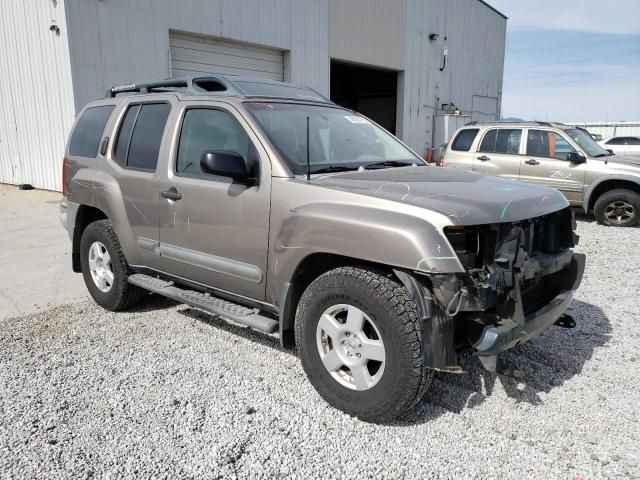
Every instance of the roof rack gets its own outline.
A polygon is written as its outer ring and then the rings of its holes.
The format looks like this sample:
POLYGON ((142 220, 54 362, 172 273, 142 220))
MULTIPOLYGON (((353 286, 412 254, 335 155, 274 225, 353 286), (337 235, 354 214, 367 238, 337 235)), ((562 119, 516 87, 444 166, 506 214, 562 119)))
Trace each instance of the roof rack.
POLYGON ((155 92, 179 92, 194 95, 232 95, 250 98, 265 97, 273 97, 315 101, 325 103, 334 103, 311 88, 267 79, 229 75, 213 75, 211 76, 195 76, 144 83, 113 86, 106 91, 105 98, 112 98, 121 93, 136 93, 143 94, 155 92))
POLYGON ((557 122, 536 121, 516 120, 496 120, 494 121, 474 121, 466 123, 465 126, 472 125, 482 125, 505 124, 521 124, 538 125, 545 126, 564 125, 563 123, 557 122))

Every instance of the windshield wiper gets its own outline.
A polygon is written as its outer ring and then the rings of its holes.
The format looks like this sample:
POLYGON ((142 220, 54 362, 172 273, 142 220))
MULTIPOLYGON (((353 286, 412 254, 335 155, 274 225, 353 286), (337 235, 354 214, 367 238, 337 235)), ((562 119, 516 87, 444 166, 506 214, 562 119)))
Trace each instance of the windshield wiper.
POLYGON ((598 154, 594 155, 594 158, 599 158, 609 156, 613 155, 612 154, 604 153, 600 153, 602 154, 598 154))
POLYGON ((327 173, 340 172, 356 170, 358 168, 356 167, 352 167, 336 165, 329 165, 327 166, 322 168, 316 169, 311 171, 312 174, 321 173, 327 173))
POLYGON ((402 167, 409 166, 415 164, 420 165, 416 162, 401 161, 393 160, 387 160, 385 161, 372 163, 364 166, 365 169, 371 169, 389 167, 402 167))

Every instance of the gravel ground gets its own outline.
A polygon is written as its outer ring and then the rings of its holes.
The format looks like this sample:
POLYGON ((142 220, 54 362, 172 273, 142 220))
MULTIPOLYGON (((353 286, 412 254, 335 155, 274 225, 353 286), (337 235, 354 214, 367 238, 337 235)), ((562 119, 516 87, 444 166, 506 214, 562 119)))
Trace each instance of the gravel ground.
POLYGON ((464 357, 467 375, 439 375, 417 409, 391 425, 364 424, 329 407, 311 388, 296 357, 278 348, 276 339, 157 298, 136 312, 115 314, 103 311, 90 302, 68 305, 33 315, 0 322, 0 478, 189 478, 370 478, 640 478, 640 353, 640 327, 637 304, 640 287, 640 230, 606 228, 584 219, 578 223, 582 250, 589 256, 585 278, 571 309, 579 325, 573 330, 554 328, 508 355, 525 373, 524 381, 485 373, 473 357, 464 357))

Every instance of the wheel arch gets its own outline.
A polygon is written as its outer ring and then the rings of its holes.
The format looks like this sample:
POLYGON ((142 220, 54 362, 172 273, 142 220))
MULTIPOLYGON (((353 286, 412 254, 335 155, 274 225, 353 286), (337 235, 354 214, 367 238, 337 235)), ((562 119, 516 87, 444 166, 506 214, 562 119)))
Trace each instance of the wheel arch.
POLYGON ((288 349, 295 349, 294 329, 296 312, 299 300, 304 292, 311 283, 322 274, 339 267, 350 266, 358 266, 386 273, 393 276, 399 280, 392 267, 386 265, 351 257, 330 253, 316 252, 308 255, 299 262, 289 282, 284 284, 279 305, 280 342, 282 347, 288 349))
POLYGON ((585 213, 592 211, 598 198, 603 194, 609 191, 617 189, 625 189, 640 194, 640 179, 637 179, 631 176, 613 176, 609 177, 604 177, 593 183, 589 188, 585 194, 585 199, 584 203, 585 213))
POLYGON ((79 273, 81 272, 80 255, 80 242, 84 231, 88 225, 96 221, 107 219, 109 218, 101 209, 87 205, 79 205, 75 219, 72 243, 72 267, 74 272, 79 273))

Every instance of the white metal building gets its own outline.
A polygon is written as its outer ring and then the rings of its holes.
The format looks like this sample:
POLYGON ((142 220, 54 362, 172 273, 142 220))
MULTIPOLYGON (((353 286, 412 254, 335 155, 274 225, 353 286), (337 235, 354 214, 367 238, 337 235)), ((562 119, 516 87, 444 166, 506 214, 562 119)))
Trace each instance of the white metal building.
POLYGON ((63 147, 76 112, 88 102, 103 95, 108 86, 200 73, 225 73, 267 77, 310 86, 337 102, 366 114, 396 134, 422 155, 432 144, 441 114, 456 107, 475 120, 499 118, 505 45, 506 17, 481 0, 6 0, 2 2, 3 20, 0 24, 0 168, 0 183, 28 183, 40 188, 60 190, 63 147))

